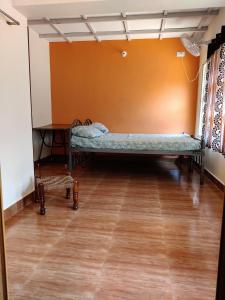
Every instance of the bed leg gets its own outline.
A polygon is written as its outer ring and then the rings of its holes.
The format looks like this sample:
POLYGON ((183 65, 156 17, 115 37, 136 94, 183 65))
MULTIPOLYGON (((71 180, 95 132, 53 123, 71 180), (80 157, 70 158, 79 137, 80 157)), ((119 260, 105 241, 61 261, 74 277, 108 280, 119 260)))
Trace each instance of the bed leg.
POLYGON ((189 173, 192 173, 193 171, 193 157, 191 156, 190 155, 188 163, 188 167, 189 173))
POLYGON ((181 168, 183 163, 184 157, 183 155, 179 155, 178 160, 178 164, 181 168))
POLYGON ((203 185, 204 183, 204 152, 202 152, 201 157, 200 161, 201 159, 200 174, 200 185, 203 185))

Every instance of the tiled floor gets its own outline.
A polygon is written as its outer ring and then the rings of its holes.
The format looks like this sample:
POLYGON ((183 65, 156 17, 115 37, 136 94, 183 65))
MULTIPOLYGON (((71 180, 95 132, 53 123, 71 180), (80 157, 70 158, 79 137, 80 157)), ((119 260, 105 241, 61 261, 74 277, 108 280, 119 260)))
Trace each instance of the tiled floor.
MULTIPOLYGON (((31 205, 7 223, 7 250, 10 299, 43 300, 71 299, 78 300, 132 300, 214 300, 215 292, 222 203, 222 194, 208 179, 203 187, 199 187, 199 178, 196 172, 190 177, 183 166, 181 171, 172 160, 151 160, 142 158, 134 161, 132 159, 107 161, 101 160, 92 166, 84 169, 78 168, 76 174, 80 182, 80 209, 76 211, 71 210, 72 202, 64 198, 64 192, 59 190, 47 194, 47 215, 39 216, 37 203, 31 205)), ((63 167, 58 165, 42 166, 42 174, 54 174, 63 172, 63 167)))

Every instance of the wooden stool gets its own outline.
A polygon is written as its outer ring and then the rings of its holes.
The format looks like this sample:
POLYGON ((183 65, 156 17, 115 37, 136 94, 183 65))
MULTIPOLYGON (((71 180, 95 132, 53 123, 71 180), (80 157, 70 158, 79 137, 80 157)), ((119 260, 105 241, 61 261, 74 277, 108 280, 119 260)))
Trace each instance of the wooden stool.
POLYGON ((78 197, 79 186, 79 182, 69 175, 59 175, 55 176, 52 176, 36 177, 36 184, 35 182, 36 190, 36 198, 38 202, 39 200, 40 206, 40 213, 41 215, 45 215, 46 210, 45 205, 45 191, 47 190, 51 190, 57 187, 57 188, 61 187, 65 188, 66 192, 66 197, 68 200, 71 196, 71 190, 73 191, 72 196, 73 194, 73 209, 76 210, 78 209, 79 198, 78 197))

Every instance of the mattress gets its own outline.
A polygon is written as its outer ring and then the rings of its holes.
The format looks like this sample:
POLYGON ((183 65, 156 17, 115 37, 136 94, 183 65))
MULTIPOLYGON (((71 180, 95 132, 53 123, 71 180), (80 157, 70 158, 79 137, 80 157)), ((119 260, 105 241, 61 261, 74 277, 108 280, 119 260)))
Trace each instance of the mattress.
POLYGON ((73 148, 88 148, 99 149, 116 150, 149 151, 169 151, 173 152, 180 151, 192 151, 201 149, 201 141, 197 140, 186 134, 130 134, 112 133, 108 133, 102 136, 94 138, 85 138, 72 135, 71 144, 73 148))

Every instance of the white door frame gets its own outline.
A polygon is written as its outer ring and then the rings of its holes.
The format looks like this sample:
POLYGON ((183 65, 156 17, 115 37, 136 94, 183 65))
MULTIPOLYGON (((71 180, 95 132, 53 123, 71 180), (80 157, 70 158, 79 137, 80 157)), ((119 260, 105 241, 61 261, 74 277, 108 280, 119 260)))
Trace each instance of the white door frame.
POLYGON ((2 202, 1 183, 1 173, 0 176, 0 300, 8 300, 7 282, 6 263, 5 245, 4 238, 4 231, 5 233, 4 227, 4 223, 3 206, 2 202))

